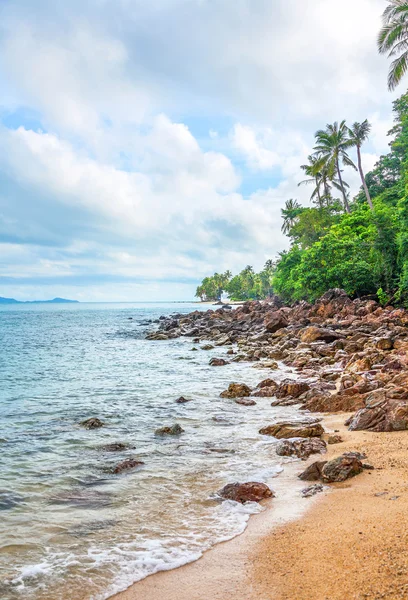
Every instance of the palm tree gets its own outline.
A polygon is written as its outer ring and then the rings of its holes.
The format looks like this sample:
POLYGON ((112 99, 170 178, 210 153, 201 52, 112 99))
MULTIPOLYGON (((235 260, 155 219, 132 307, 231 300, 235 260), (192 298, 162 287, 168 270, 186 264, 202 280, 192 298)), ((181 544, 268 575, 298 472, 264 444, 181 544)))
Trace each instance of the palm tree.
POLYGON ((317 157, 309 154, 308 159, 308 164, 302 165, 301 164, 301 168, 309 178, 302 181, 297 186, 314 184, 316 188, 312 191, 311 200, 313 200, 317 195, 319 207, 323 207, 322 199, 320 191, 323 181, 322 182, 321 171, 319 161, 317 157))
POLYGON ((388 87, 391 92, 396 88, 407 71, 408 67, 408 2, 403 0, 388 0, 389 4, 383 14, 383 25, 378 37, 378 49, 381 54, 388 54, 388 57, 396 57, 391 64, 388 77, 388 87))
POLYGON ((349 137, 345 119, 340 124, 336 123, 327 125, 325 130, 318 130, 315 135, 317 143, 314 149, 319 158, 321 167, 327 169, 328 176, 331 181, 337 176, 343 197, 344 205, 346 212, 351 212, 345 189, 345 185, 342 178, 340 166, 340 160, 345 166, 350 166, 358 170, 346 152, 353 144, 349 137))
POLYGON ((286 201, 285 208, 281 210, 281 214, 284 222, 281 229, 284 234, 288 235, 295 224, 296 223, 296 219, 302 209, 300 204, 295 200, 291 199, 286 201))
POLYGON ((352 127, 348 129, 350 138, 353 142, 357 149, 358 168, 367 200, 371 210, 374 208, 368 188, 366 182, 362 166, 361 151, 362 144, 368 139, 371 129, 371 125, 367 119, 361 123, 355 122, 352 127))

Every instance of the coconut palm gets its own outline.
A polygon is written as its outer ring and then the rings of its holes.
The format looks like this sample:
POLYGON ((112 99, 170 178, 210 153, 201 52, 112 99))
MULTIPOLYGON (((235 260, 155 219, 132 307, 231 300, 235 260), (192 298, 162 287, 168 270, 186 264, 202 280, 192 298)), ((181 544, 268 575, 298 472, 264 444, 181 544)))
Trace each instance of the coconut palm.
POLYGON ((340 124, 337 122, 327 125, 325 130, 318 130, 315 135, 317 143, 314 149, 319 160, 321 168, 326 168, 328 176, 332 182, 337 175, 339 184, 343 197, 344 205, 346 212, 350 212, 350 208, 345 189, 346 185, 342 178, 340 163, 346 166, 350 166, 356 170, 357 169, 353 162, 347 154, 347 150, 354 145, 351 139, 350 141, 345 119, 340 124))
POLYGON ((349 128, 349 132, 350 140, 352 140, 357 149, 358 167, 363 186, 368 204, 373 211, 373 207, 374 208, 368 188, 366 182, 362 166, 361 151, 362 144, 368 139, 371 129, 371 125, 367 119, 361 123, 355 122, 351 128, 349 128))
POLYGON ((408 67, 408 2, 403 0, 388 0, 389 6, 384 10, 383 17, 383 25, 378 37, 378 49, 381 54, 388 54, 388 57, 396 57, 391 64, 388 77, 388 87, 390 91, 395 89, 407 71, 408 67))
POLYGON ((284 234, 288 235, 295 224, 296 223, 296 219, 302 209, 300 204, 295 200, 291 199, 286 201, 285 208, 281 210, 281 214, 283 219, 283 224, 281 229, 284 234))
MULTIPOLYGON (((331 188, 334 187, 341 191, 340 181, 335 176, 330 178, 327 166, 322 159, 322 157, 317 154, 308 156, 309 163, 305 165, 301 165, 302 170, 311 178, 301 181, 297 186, 308 185, 316 185, 311 196, 312 202, 317 196, 319 208, 323 208, 325 202, 328 207, 331 199, 331 188)), ((347 183, 343 181, 343 186, 348 187, 347 183)))

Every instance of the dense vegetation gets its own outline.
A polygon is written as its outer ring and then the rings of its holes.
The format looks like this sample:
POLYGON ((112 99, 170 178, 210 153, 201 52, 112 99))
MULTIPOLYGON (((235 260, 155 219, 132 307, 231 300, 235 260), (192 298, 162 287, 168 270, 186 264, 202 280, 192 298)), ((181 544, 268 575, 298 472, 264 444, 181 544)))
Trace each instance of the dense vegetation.
MULTIPOLYGON (((295 199, 288 200, 282 212, 283 223, 282 230, 290 239, 290 250, 280 253, 276 262, 268 261, 263 271, 257 275, 250 266, 233 278, 230 272, 204 279, 196 295, 205 300, 218 300, 224 291, 234 300, 258 299, 265 298, 273 292, 279 294, 288 304, 304 299, 312 302, 330 288, 339 287, 344 289, 352 296, 377 295, 381 303, 386 304, 390 301, 408 306, 408 92, 393 103, 394 126, 389 133, 390 141, 390 152, 381 157, 371 172, 364 174, 362 167, 361 148, 369 136, 371 127, 367 120, 348 127, 345 121, 328 125, 315 133, 315 147, 306 164, 301 166, 306 178, 298 185, 310 185, 312 207, 302 207, 295 199), (363 185, 355 198, 350 197, 347 174, 350 169, 358 171, 363 185)), ((391 65, 388 84, 392 90, 400 81, 408 69, 408 2, 392 0, 384 13, 384 26, 379 36, 379 50, 395 57, 391 65)))

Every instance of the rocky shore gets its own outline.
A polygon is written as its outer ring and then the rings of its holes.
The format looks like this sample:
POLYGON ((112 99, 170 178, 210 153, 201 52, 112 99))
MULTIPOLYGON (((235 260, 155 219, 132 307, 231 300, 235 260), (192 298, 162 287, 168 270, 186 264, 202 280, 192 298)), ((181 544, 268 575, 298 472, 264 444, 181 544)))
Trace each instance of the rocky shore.
MULTIPOLYGON (((318 494, 320 499, 309 517, 265 538, 261 550, 257 547, 252 553, 246 591, 220 589, 214 597, 224 600, 232 594, 237 598, 316 599, 359 598, 407 598, 408 592, 401 579, 396 584, 379 580, 377 571, 384 560, 371 557, 370 551, 380 552, 382 534, 389 543, 388 552, 393 554, 392 544, 393 534, 406 521, 398 507, 390 511, 385 504, 362 505, 375 498, 397 501, 402 495, 393 495, 393 490, 400 487, 390 471, 396 462, 400 467, 408 428, 408 310, 382 307, 373 299, 351 300, 343 290, 335 289, 328 292, 312 306, 304 302, 292 307, 282 306, 276 297, 269 302, 248 302, 233 310, 229 307, 160 319, 157 329, 148 335, 148 339, 160 341, 184 336, 191 339, 194 351, 220 348, 220 358, 212 357, 210 364, 219 369, 229 362, 252 362, 260 371, 260 383, 254 388, 243 382, 234 382, 220 395, 227 400, 247 406, 257 402, 257 398, 271 398, 271 406, 298 405, 301 417, 294 422, 273 422, 260 424, 259 434, 280 439, 275 448, 278 456, 291 456, 307 463, 299 463, 298 476, 305 484, 302 494, 305 499, 318 494), (360 589, 340 574, 347 571, 347 552, 351 552, 355 535, 368 537, 368 542, 358 555, 364 563, 364 577, 353 571, 352 576, 361 582, 360 589), (330 574, 324 584, 306 570, 312 560, 319 574, 331 569, 343 582, 340 588, 330 574), (293 369, 294 375, 282 381, 275 381, 274 374, 279 368, 278 361, 293 369), (329 486, 343 495, 320 494, 329 486), (394 595, 381 595, 384 590, 393 590, 394 595), (347 531, 347 522, 351 529, 351 538, 347 531), (344 512, 338 515, 336 505, 344 512), (317 543, 325 550, 320 552, 317 543)), ((273 504, 280 498, 262 483, 242 481, 219 490, 220 497, 242 502, 270 500, 273 504)), ((158 575, 153 583, 135 584, 136 596, 130 590, 123 598, 137 597, 137 586, 144 585, 147 600, 149 588, 160 591, 160 577, 172 579, 172 575, 158 575)), ((199 600, 205 597, 192 588, 185 597, 199 600)), ((197 567, 187 566, 180 570, 193 572, 197 567)), ((401 573, 407 570, 397 561, 401 573)), ((179 576, 176 593, 179 599, 179 576)), ((352 559, 353 569, 358 567, 352 559)))

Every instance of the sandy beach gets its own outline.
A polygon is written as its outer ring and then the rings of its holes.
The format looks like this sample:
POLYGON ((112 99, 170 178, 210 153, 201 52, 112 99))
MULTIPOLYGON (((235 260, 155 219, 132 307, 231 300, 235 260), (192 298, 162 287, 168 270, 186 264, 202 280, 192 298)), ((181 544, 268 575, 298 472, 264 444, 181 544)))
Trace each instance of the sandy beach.
MULTIPOLYGON (((307 511, 302 514, 296 508, 291 515, 290 504, 297 505, 295 498, 285 497, 284 478, 276 481, 277 498, 271 501, 266 511, 252 518, 244 534, 209 551, 198 561, 175 570, 154 575, 136 584, 123 593, 115 596, 113 600, 203 600, 207 598, 226 600, 233 598, 237 600, 336 600, 391 599, 408 598, 408 462, 407 455, 408 437, 406 432, 381 433, 361 432, 348 432, 343 424, 347 415, 330 415, 323 421, 327 430, 339 430, 344 440, 342 444, 329 446, 328 459, 347 451, 354 450, 367 453, 367 461, 376 468, 343 483, 330 485, 330 490, 311 499, 302 500, 307 511)), ((293 464, 294 472, 302 472, 303 462, 293 464)), ((308 485, 299 481, 300 488, 308 485)))

